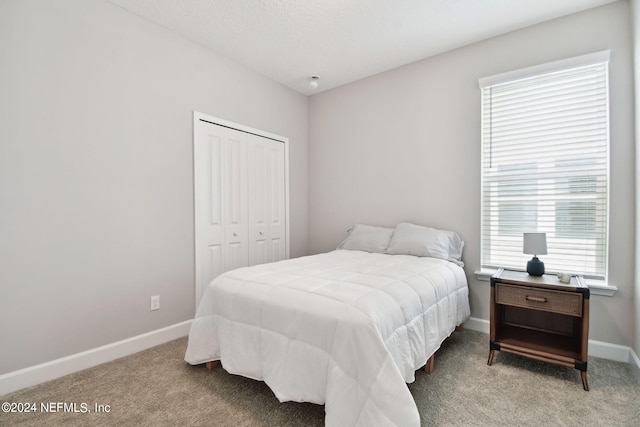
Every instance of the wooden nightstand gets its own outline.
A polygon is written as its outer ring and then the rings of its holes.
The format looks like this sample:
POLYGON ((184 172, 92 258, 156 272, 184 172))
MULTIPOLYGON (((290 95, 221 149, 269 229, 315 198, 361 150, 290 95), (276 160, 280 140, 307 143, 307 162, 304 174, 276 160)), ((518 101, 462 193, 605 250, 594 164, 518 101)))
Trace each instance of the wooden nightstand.
POLYGON ((574 368, 580 371, 584 390, 588 392, 587 371, 589 314, 589 301, 590 293, 581 276, 573 276, 569 284, 562 283, 554 275, 531 276, 526 273, 500 269, 491 279, 490 314, 490 352, 487 365, 491 365, 496 350, 525 356, 534 359, 574 368))

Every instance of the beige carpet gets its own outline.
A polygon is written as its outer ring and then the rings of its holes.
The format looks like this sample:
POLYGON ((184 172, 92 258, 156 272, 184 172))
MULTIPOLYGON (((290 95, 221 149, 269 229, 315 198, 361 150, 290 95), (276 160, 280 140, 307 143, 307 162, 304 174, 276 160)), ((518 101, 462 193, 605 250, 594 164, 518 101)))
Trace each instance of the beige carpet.
MULTIPOLYGON (((183 338, 109 363, 1 397, 0 402, 37 403, 38 413, 0 413, 0 426, 245 426, 322 426, 324 419, 324 406, 303 403, 279 403, 265 383, 227 374, 222 368, 211 372, 202 367, 192 367, 182 361, 187 341, 183 338), (78 411, 83 411, 82 402, 90 412, 42 413, 39 405, 44 402, 75 404, 78 411), (108 408, 109 412, 95 413, 95 404, 108 408)), ((640 386, 633 376, 628 365, 595 358, 589 360, 589 380, 591 391, 583 392, 578 371, 497 352, 492 367, 487 366, 488 336, 474 331, 455 332, 437 353, 434 374, 428 375, 421 371, 416 373, 416 381, 409 385, 417 403, 424 426, 640 426, 640 386)))

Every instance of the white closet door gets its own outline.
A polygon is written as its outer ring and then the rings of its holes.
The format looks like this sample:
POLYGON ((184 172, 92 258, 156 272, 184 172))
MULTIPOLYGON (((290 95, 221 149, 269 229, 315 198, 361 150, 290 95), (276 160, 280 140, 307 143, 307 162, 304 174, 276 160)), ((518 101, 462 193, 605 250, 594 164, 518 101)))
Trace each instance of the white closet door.
POLYGON ((209 283, 223 272, 245 266, 284 259, 289 256, 288 227, 288 139, 202 114, 194 111, 194 175, 195 219, 195 292, 197 308, 204 291, 209 283))
POLYGON ((285 148, 283 142, 261 137, 250 135, 248 144, 249 174, 248 192, 249 196, 249 265, 257 264, 285 259, 286 255, 286 227, 285 148))
POLYGON ((202 293, 211 280, 226 271, 249 265, 248 246, 247 159, 247 134, 242 132, 202 121, 196 119, 194 126, 195 236, 196 276, 196 300, 198 304, 202 293))

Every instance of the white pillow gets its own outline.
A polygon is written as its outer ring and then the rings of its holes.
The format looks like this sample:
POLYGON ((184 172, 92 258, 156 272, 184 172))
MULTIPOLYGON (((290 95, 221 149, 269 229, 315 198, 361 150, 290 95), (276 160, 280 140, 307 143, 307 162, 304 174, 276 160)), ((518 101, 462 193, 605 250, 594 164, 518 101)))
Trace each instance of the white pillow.
POLYGON ((396 226, 394 233, 387 249, 387 253, 392 254, 401 254, 418 256, 423 257, 431 257, 443 259, 451 261, 461 266, 464 266, 461 260, 464 243, 458 234, 452 231, 440 230, 408 223, 401 223, 396 226))
POLYGON ((375 253, 385 253, 394 232, 394 228, 380 227, 360 224, 356 224, 349 230, 349 234, 347 237, 336 249, 358 250, 375 253))

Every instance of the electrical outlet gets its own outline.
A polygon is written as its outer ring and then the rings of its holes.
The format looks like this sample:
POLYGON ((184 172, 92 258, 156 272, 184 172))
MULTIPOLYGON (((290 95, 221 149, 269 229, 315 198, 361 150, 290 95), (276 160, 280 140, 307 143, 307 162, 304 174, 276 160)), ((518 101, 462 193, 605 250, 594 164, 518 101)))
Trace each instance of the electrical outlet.
POLYGON ((152 311, 159 310, 160 308, 160 296, 158 295, 154 296, 152 296, 151 299, 150 310, 152 311))

